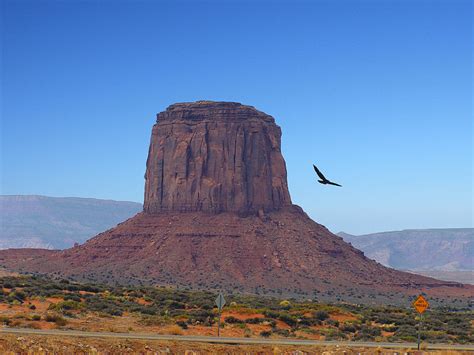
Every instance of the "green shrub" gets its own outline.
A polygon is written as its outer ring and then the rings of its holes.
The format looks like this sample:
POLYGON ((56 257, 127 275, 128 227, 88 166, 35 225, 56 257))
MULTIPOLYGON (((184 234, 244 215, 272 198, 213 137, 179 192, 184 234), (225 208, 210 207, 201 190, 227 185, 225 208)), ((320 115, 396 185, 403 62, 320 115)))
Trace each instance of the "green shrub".
POLYGON ((317 319, 305 317, 301 317, 300 319, 299 317, 299 325, 303 326, 307 326, 320 325, 321 323, 321 321, 317 320, 317 319))
POLYGON ((346 322, 339 326, 339 328, 340 330, 347 333, 352 333, 356 332, 357 328, 356 327, 353 323, 346 322))
POLYGON ((245 323, 250 324, 259 324, 265 321, 265 318, 253 317, 255 318, 249 318, 245 320, 245 323))
POLYGON ((232 316, 230 316, 225 318, 225 323, 231 324, 235 324, 244 323, 244 321, 236 318, 232 316))
POLYGON ((379 328, 367 326, 368 325, 362 325, 360 329, 356 334, 354 338, 354 340, 362 340, 360 341, 374 340, 375 337, 381 335, 381 331, 379 328))
POLYGON ((329 314, 326 312, 321 310, 314 313, 314 318, 319 319, 317 320, 323 321, 329 318, 329 314))
POLYGON ((280 315, 279 313, 274 311, 267 310, 263 312, 264 316, 269 318, 278 319, 279 315, 280 315))
POLYGON ((41 316, 36 314, 35 314, 31 316, 31 320, 34 321, 39 321, 41 320, 41 316))
POLYGON ((292 318, 290 315, 286 314, 280 314, 278 318, 278 319, 282 321, 288 325, 292 327, 296 325, 297 323, 296 319, 292 318))
POLYGON ((81 301, 81 297, 79 295, 73 294, 67 294, 64 296, 64 300, 67 301, 74 301, 78 303, 82 302, 81 301))

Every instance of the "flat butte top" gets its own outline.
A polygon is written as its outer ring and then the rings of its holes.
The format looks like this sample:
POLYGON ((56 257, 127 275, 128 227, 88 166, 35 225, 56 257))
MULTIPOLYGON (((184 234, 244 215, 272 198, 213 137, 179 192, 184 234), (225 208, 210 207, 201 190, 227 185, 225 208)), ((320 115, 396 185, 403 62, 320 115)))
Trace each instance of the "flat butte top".
POLYGON ((177 103, 169 106, 166 110, 158 114, 157 115, 157 123, 171 121, 197 121, 210 120, 214 121, 219 120, 244 120, 257 118, 270 123, 274 123, 275 122, 273 117, 258 110, 251 106, 243 105, 236 102, 197 101, 193 102, 177 103))

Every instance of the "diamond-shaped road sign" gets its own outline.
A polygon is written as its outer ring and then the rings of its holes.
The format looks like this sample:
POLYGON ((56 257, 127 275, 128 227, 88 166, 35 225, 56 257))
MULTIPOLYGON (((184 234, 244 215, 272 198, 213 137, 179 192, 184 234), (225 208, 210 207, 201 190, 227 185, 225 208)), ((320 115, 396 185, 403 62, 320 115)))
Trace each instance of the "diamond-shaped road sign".
POLYGON ((216 299, 215 302, 220 312, 223 308, 226 302, 222 293, 219 293, 219 294, 216 299))
POLYGON ((421 314, 426 311, 426 310, 429 306, 429 304, 427 300, 421 295, 419 295, 415 301, 414 300, 413 305, 417 312, 421 314))

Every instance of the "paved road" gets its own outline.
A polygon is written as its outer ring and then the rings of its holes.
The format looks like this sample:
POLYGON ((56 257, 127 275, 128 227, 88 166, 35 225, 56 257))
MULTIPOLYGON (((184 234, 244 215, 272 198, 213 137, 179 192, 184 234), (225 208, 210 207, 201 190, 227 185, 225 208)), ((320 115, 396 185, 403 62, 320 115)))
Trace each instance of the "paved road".
MULTIPOLYGON (((361 347, 362 348, 372 347, 394 348, 417 348, 417 343, 399 343, 377 342, 355 342, 333 341, 298 340, 288 339, 243 338, 212 337, 204 336, 188 336, 166 335, 160 335, 140 333, 123 333, 101 332, 88 332, 72 330, 42 330, 32 329, 10 328, 1 328, 0 333, 17 334, 42 335, 78 337, 113 338, 135 339, 146 340, 162 340, 171 341, 194 342, 237 344, 257 344, 290 345, 329 346, 361 347)), ((427 348, 431 350, 461 350, 474 351, 474 345, 428 344, 427 348)))

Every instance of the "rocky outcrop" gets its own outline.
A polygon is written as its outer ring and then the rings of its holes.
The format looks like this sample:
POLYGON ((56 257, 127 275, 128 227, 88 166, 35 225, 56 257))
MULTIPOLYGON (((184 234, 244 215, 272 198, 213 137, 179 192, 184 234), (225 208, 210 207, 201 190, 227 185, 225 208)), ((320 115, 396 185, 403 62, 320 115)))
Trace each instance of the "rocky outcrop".
POLYGON ((153 128, 147 163, 144 206, 144 212, 151 214, 167 211, 179 212, 202 211, 215 213, 226 212, 237 212, 244 215, 261 211, 267 212, 277 210, 284 206, 292 205, 288 190, 286 168, 280 145, 281 131, 272 117, 249 106, 245 106, 238 103, 200 101, 193 103, 182 103, 169 106, 167 110, 157 115, 157 122, 153 128))

